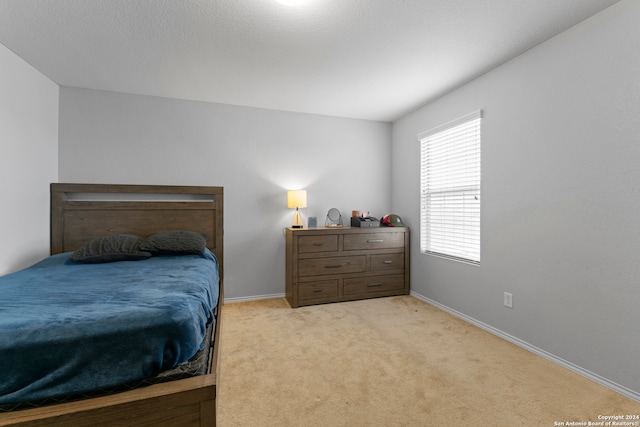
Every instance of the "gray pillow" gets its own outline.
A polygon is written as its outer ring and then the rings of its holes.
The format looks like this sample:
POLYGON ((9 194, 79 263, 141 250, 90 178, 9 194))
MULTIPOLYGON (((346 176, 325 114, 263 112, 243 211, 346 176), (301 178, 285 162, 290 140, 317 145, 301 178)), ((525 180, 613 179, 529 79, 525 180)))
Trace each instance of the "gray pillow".
POLYGON ((129 260, 140 260, 150 258, 152 253, 141 251, 139 247, 143 239, 139 236, 128 234, 117 234, 115 235, 101 236, 88 242, 77 250, 71 255, 70 260, 78 262, 89 263, 102 263, 129 260))
POLYGON ((203 254, 208 236, 203 234, 191 231, 160 231, 151 235, 142 242, 140 246, 141 250, 150 252, 154 255, 171 254, 203 254))

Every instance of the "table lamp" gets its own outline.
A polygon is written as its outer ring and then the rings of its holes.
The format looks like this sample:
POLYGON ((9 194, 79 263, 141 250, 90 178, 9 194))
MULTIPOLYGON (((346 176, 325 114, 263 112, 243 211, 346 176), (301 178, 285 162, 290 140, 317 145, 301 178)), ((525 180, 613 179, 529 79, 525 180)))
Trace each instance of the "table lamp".
POLYGON ((299 212, 298 208, 307 208, 307 197, 306 190, 291 190, 287 192, 288 208, 296 208, 292 222, 291 227, 294 228, 303 228, 303 223, 302 218, 299 212))

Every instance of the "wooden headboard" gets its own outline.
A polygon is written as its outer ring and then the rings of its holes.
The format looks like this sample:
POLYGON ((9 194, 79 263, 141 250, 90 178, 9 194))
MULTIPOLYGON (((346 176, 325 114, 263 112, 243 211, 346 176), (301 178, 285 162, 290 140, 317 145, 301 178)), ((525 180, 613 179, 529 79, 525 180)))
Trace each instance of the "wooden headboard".
POLYGON ((51 254, 74 251, 91 239, 105 235, 126 233, 139 235, 145 237, 156 231, 192 230, 208 235, 207 247, 217 256, 222 280, 223 252, 223 187, 197 186, 131 185, 91 184, 71 184, 53 183, 51 187, 51 254))

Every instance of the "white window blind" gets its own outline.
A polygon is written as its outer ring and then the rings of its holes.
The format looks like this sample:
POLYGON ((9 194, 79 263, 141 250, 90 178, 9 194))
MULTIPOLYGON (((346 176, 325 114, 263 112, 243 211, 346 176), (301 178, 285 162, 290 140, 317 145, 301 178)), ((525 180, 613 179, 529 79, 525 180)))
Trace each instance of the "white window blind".
POLYGON ((421 197, 420 246, 421 252, 443 256, 475 263, 480 263, 480 187, 481 110, 459 119, 418 135, 421 146, 421 197))

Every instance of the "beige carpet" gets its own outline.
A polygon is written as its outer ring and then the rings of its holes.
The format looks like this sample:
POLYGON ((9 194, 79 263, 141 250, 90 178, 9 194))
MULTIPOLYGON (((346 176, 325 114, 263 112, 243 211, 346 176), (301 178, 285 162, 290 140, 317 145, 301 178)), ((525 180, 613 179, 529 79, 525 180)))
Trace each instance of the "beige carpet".
POLYGON ((222 427, 241 426, 553 426, 572 421, 597 422, 599 415, 640 414, 640 404, 410 296, 404 296, 290 309, 285 299, 278 299, 226 304, 224 310, 218 402, 218 425, 222 427))

